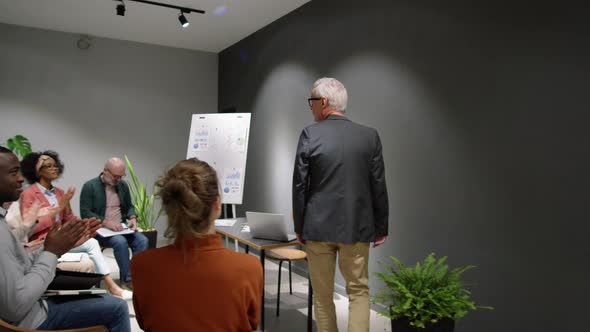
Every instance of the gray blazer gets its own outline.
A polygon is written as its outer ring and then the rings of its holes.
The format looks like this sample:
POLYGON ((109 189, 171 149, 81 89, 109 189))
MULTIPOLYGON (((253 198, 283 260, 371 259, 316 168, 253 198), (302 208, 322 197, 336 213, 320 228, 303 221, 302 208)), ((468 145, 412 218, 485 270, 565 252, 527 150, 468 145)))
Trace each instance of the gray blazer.
POLYGON ((379 236, 388 235, 388 222, 389 210, 381 143, 378 133, 374 129, 354 123, 342 116, 330 115, 327 119, 309 126, 303 130, 300 136, 295 161, 292 192, 295 231, 306 240, 343 243, 372 242, 379 236))
POLYGON ((47 319, 47 303, 43 300, 42 296, 54 277, 58 258, 52 253, 40 250, 35 253, 27 253, 22 244, 14 237, 5 221, 3 213, 0 209, 0 318, 9 323, 20 327, 31 328, 37 327, 47 319))

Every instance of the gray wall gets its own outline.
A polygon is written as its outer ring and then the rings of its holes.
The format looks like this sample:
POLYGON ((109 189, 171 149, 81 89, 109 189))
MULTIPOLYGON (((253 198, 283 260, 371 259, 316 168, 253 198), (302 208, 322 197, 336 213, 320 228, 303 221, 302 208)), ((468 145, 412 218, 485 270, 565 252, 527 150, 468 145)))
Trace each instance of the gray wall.
MULTIPOLYGON (((244 209, 291 214, 291 177, 297 138, 302 128, 314 121, 305 102, 314 79, 328 75, 340 79, 349 89, 348 117, 377 129, 382 137, 390 202, 390 236, 386 245, 371 251, 371 273, 390 254, 409 264, 432 252, 448 256, 452 266, 474 264, 479 268, 465 275, 479 304, 495 306, 495 311, 476 311, 459 322, 457 331, 582 331, 587 307, 589 246, 585 240, 588 233, 587 210, 590 184, 588 146, 588 91, 590 68, 587 17, 580 8, 560 1, 545 6, 538 2, 466 1, 388 1, 315 0, 220 53, 219 60, 219 109, 235 106, 238 112, 253 112, 245 185, 244 209)), ((373 290, 381 286, 374 278, 370 283, 373 290)))
MULTIPOLYGON (((78 35, 0 24, 0 142, 4 145, 7 138, 19 133, 29 137, 34 150, 54 149, 59 152, 66 166, 65 174, 56 184, 61 187, 76 186, 79 190, 86 180, 98 175, 109 156, 129 156, 140 179, 150 187, 166 167, 185 157, 190 124, 191 114, 217 112, 217 55, 213 53, 199 52, 94 37, 90 50, 81 50, 76 47, 78 35)), ((72 201, 74 211, 79 212, 79 194, 72 201)), ((164 216, 159 223, 159 229, 164 230, 166 220, 164 216)))

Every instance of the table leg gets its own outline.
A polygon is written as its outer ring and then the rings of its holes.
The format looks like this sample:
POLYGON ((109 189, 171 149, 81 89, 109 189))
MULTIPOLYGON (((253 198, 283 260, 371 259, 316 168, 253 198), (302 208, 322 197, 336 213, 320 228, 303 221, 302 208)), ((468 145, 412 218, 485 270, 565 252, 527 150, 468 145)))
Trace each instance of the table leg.
POLYGON ((260 326, 262 331, 264 331, 265 327, 265 297, 264 293, 265 293, 264 289, 265 281, 265 250, 261 248, 260 253, 260 258, 262 266, 263 274, 263 285, 262 294, 261 313, 261 317, 260 326))
POLYGON ((245 247, 245 253, 248 254, 249 254, 249 247, 247 244, 245 247))
POLYGON ((308 277, 308 309, 307 326, 307 330, 308 332, 312 332, 312 320, 313 322, 312 314, 312 310, 313 300, 312 302, 313 294, 313 289, 311 283, 311 281, 308 277))

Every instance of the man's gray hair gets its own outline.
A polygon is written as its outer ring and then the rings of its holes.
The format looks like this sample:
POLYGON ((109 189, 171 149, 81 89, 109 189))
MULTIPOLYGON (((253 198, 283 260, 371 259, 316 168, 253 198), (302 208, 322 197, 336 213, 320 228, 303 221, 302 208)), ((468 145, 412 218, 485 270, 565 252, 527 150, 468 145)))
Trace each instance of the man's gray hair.
POLYGON ((314 84, 312 90, 312 95, 326 98, 329 106, 336 111, 345 112, 347 106, 347 102, 348 98, 347 91, 343 84, 334 78, 325 77, 317 80, 314 84))

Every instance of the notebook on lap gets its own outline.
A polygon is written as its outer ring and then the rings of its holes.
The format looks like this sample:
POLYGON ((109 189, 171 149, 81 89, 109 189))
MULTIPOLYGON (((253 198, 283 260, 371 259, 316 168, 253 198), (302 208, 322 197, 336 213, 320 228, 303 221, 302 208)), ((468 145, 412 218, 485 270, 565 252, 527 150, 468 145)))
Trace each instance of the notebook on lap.
POLYGON ((87 290, 93 287, 99 283, 104 276, 100 274, 69 271, 59 270, 61 269, 56 269, 56 273, 54 278, 50 285, 48 286, 47 290, 87 290))
POLYGON ((246 217, 252 237, 256 238, 286 242, 295 240, 296 238, 295 234, 288 233, 284 215, 280 214, 254 212, 246 211, 246 217))
POLYGON ((75 295, 90 295, 105 294, 108 292, 104 289, 98 288, 90 288, 92 289, 70 290, 53 290, 49 289, 43 294, 46 296, 54 296, 75 295))

